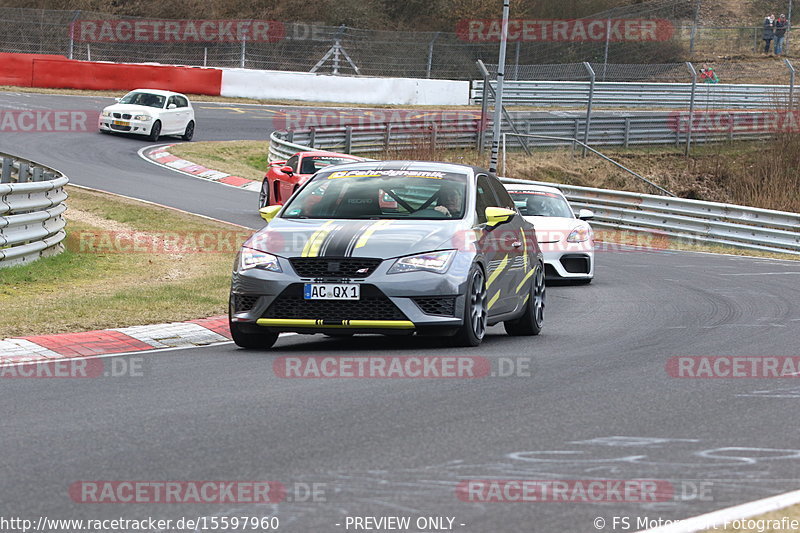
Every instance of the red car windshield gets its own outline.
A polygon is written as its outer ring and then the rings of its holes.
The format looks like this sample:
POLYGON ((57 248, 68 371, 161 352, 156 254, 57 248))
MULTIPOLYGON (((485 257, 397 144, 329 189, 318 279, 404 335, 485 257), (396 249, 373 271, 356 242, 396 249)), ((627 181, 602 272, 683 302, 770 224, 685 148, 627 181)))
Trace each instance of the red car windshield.
POLYGON ((316 156, 307 156, 302 159, 301 166, 299 173, 302 174, 313 174, 322 169, 334 165, 346 163, 351 163, 358 160, 336 156, 318 155, 316 156))

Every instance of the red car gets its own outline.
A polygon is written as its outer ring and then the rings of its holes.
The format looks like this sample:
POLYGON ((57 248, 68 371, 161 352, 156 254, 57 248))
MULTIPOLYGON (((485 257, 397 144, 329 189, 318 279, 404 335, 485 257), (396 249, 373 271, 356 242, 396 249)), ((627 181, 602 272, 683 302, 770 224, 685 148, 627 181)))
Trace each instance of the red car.
POLYGON ((263 180, 259 198, 259 209, 271 205, 283 205, 295 191, 299 188, 317 171, 329 166, 360 161, 364 161, 364 158, 340 153, 320 151, 309 151, 295 153, 288 161, 279 161, 271 164, 263 180))

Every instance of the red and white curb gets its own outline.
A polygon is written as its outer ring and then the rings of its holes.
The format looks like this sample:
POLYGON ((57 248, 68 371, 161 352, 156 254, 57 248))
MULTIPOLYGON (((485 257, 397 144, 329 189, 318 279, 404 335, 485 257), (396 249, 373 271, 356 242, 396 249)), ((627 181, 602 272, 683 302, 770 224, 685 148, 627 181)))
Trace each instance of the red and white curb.
POLYGON ((232 175, 196 164, 192 162, 178 157, 170 153, 168 150, 176 144, 169 144, 152 147, 145 147, 139 151, 140 156, 149 161, 160 166, 185 174, 195 177, 208 180, 243 189, 255 191, 259 191, 261 187, 260 182, 232 175))
MULTIPOLYGON (((693 533, 707 530, 731 527, 735 530, 754 530, 752 525, 747 525, 747 521, 763 514, 784 509, 790 506, 800 503, 800 490, 798 490, 712 512, 683 520, 678 520, 672 523, 640 532, 641 533, 693 533)), ((781 527, 774 530, 783 530, 781 527)), ((773 531, 770 527, 767 531, 773 531)))
POLYGON ((227 315, 189 321, 74 333, 35 336, 0 340, 0 366, 29 362, 43 362, 68 358, 85 357, 121 353, 137 352, 165 348, 201 346, 229 341, 231 337, 227 315))

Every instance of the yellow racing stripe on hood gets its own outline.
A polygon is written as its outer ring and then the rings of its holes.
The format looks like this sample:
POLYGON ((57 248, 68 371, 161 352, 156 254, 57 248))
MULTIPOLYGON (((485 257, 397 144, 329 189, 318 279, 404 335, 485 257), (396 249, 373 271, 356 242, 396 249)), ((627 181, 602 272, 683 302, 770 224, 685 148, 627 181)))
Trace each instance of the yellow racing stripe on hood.
POLYGON ((375 223, 368 228, 359 238, 354 248, 360 248, 366 245, 371 236, 378 230, 385 227, 389 226, 392 222, 391 220, 382 220, 375 223))
POLYGON ((333 224, 333 220, 329 220, 323 224, 321 228, 312 234, 306 243, 302 252, 302 257, 316 257, 322 244, 331 230, 329 226, 333 224))

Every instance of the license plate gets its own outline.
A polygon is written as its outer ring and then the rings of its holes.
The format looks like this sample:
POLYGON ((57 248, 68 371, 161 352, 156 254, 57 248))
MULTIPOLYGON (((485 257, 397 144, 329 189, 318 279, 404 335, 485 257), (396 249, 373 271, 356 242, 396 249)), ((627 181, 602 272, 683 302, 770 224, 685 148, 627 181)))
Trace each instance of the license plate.
POLYGON ((309 300, 360 300, 360 285, 356 284, 326 284, 306 283, 304 286, 304 299, 309 300))
POLYGON ((130 124, 129 122, 120 120, 114 120, 113 123, 114 125, 123 126, 129 126, 130 124))

